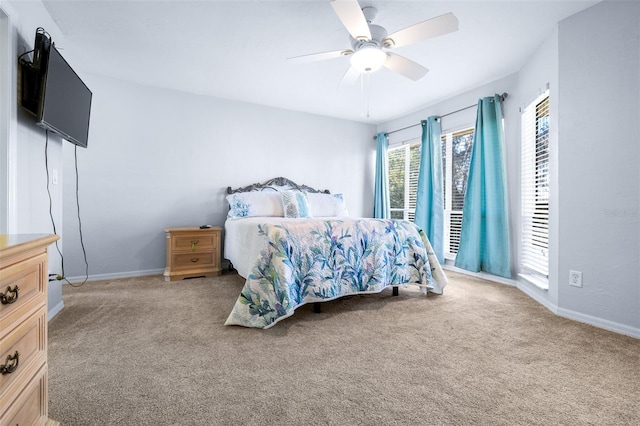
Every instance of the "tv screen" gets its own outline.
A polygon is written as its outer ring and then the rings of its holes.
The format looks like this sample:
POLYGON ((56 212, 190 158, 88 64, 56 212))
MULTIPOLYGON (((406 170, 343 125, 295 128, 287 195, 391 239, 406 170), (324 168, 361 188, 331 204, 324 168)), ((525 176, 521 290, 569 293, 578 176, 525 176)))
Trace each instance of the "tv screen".
POLYGON ((58 134, 70 142, 82 147, 87 147, 88 139, 92 93, 53 45, 50 44, 47 61, 43 77, 37 116, 37 124, 58 134))

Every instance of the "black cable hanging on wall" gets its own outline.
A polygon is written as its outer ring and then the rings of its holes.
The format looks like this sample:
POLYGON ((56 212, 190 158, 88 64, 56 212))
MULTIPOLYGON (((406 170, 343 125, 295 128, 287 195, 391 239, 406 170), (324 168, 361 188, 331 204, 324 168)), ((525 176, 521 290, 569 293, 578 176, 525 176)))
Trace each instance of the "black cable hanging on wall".
MULTIPOLYGON (((65 277, 64 257, 59 247, 57 239, 55 245, 61 259, 61 275, 56 275, 56 280, 63 280, 70 285, 74 287, 79 287, 88 281, 88 264, 86 250, 84 245, 80 213, 79 196, 79 180, 77 156, 77 144, 74 151, 76 182, 76 190, 75 188, 76 197, 77 215, 78 219, 80 240, 85 264, 85 279, 79 284, 72 283, 65 277)), ((51 193, 49 188, 50 184, 49 178, 48 155, 49 131, 45 128, 45 160, 46 182, 46 186, 49 202, 49 214, 53 229, 53 233, 57 235, 57 232, 52 210, 53 205, 51 193)))

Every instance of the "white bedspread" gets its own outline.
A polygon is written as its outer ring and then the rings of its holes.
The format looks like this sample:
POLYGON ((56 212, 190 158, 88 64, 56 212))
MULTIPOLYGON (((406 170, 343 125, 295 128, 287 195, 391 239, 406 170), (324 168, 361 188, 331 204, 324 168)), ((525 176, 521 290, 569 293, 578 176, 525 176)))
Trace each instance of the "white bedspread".
POLYGON ((251 327, 266 328, 291 315, 297 307, 307 303, 331 300, 345 295, 378 292, 389 286, 416 285, 422 287, 424 294, 428 291, 441 294, 447 280, 424 233, 411 222, 394 220, 338 218, 312 219, 263 217, 228 220, 226 226, 227 232, 225 245, 226 255, 246 280, 245 286, 225 324, 251 327))
POLYGON ((301 219, 295 218, 271 217, 250 217, 244 218, 227 219, 225 225, 224 257, 230 260, 239 275, 246 279, 254 265, 265 245, 265 236, 258 233, 258 225, 263 224, 278 224, 285 223, 289 221, 298 221, 301 219))

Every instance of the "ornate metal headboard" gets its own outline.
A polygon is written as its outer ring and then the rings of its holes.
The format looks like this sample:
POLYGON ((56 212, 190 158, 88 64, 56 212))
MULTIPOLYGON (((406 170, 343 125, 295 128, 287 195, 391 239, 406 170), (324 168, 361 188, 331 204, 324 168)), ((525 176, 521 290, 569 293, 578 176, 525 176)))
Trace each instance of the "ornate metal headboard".
POLYGON ((324 193, 329 194, 330 190, 317 190, 306 185, 299 185, 292 181, 284 177, 277 177, 262 183, 257 183, 244 187, 233 189, 231 187, 227 187, 226 193, 229 194, 244 192, 268 190, 274 190, 278 187, 290 188, 313 193, 324 193))

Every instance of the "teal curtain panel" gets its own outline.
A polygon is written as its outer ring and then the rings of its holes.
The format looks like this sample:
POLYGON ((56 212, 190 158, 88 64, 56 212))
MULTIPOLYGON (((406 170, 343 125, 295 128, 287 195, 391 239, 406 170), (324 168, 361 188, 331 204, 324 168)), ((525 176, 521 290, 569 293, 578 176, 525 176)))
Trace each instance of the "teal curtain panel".
POLYGON ((375 176, 374 201, 374 207, 373 218, 388 219, 390 218, 390 203, 388 183, 388 159, 387 155, 388 143, 388 136, 384 133, 380 132, 377 136, 376 171, 375 176))
POLYGON ((443 181, 443 171, 441 141, 441 125, 438 117, 432 116, 422 122, 421 155, 417 191, 415 218, 414 221, 426 234, 431 243, 438 261, 444 265, 444 204, 443 181))
POLYGON ((459 249, 455 262, 456 267, 475 272, 483 271, 499 276, 511 278, 511 266, 509 236, 508 206, 504 144, 504 132, 502 122, 502 98, 497 95, 479 100, 467 189, 465 196, 459 249))

